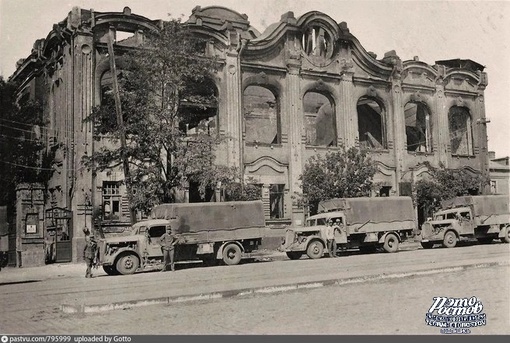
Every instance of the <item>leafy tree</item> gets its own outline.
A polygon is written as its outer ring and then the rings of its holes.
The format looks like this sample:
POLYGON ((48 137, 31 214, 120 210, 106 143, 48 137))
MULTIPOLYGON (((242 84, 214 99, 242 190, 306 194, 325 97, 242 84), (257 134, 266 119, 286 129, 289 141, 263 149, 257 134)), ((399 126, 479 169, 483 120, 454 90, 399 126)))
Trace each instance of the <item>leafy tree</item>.
POLYGON ((43 150, 40 128, 43 124, 42 107, 39 102, 22 99, 18 102, 16 98, 17 85, 9 81, 5 82, 0 75, 0 159, 1 163, 0 174, 0 205, 13 205, 15 201, 15 188, 20 183, 32 183, 39 182, 46 185, 52 173, 51 165, 54 156, 52 150, 43 150))
POLYGON ((442 166, 439 168, 435 168, 428 165, 432 178, 419 180, 414 186, 415 200, 418 207, 426 216, 432 215, 434 211, 438 210, 441 205, 441 201, 451 199, 458 196, 471 195, 479 194, 485 185, 489 184, 489 178, 480 174, 474 174, 469 172, 464 169, 449 169, 442 166))
POLYGON ((216 106, 215 86, 211 84, 209 76, 216 68, 216 60, 204 56, 204 42, 195 36, 178 20, 171 20, 164 23, 162 30, 147 35, 144 45, 121 56, 123 70, 118 73, 120 95, 124 127, 120 128, 116 121, 114 95, 111 90, 105 90, 102 105, 96 108, 88 119, 94 121, 98 140, 109 140, 114 144, 105 144, 90 156, 84 156, 83 160, 87 166, 100 171, 123 165, 123 158, 127 158, 130 168, 125 181, 132 208, 148 212, 155 204, 173 201, 172 189, 181 187, 184 182, 198 183, 201 196, 205 196, 205 190, 216 185, 218 181, 231 182, 239 177, 231 168, 216 166, 214 151, 219 142, 218 135, 205 133, 209 127, 208 120, 216 114, 210 110, 216 106), (119 142, 125 133, 127 143, 124 150, 119 142))
POLYGON ((311 213, 316 213, 318 204, 322 200, 334 198, 369 196, 373 186, 373 178, 378 169, 375 164, 366 151, 353 147, 348 149, 328 153, 323 156, 319 155, 312 156, 306 164, 300 178, 302 182, 303 195, 301 200, 309 205, 311 213))

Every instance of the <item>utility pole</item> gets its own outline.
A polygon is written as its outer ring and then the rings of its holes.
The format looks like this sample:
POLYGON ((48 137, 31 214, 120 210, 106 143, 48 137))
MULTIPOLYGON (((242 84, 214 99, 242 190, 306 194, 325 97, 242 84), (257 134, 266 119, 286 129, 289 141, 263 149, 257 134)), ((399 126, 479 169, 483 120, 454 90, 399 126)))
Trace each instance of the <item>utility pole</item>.
MULTIPOLYGON (((121 103, 118 84, 116 67, 113 44, 115 37, 115 27, 109 27, 108 44, 108 50, 113 89, 115 103, 117 123, 120 132, 121 154, 126 187, 128 198, 131 199, 132 192, 128 158, 126 155, 126 134, 123 119, 121 103)), ((130 212, 130 220, 133 225, 135 222, 135 213, 130 204, 129 208, 130 212)))

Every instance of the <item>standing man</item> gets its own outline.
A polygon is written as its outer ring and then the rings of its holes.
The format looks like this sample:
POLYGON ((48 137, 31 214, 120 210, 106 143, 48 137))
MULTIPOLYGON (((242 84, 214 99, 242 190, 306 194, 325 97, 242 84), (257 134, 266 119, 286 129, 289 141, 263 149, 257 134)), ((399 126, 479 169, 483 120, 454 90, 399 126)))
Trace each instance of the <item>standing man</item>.
POLYGON ((96 259, 97 249, 97 243, 95 240, 93 235, 88 236, 87 234, 86 239, 85 238, 86 243, 84 248, 83 257, 87 266, 85 278, 92 278, 92 268, 94 264, 96 259))
POLYGON ((329 219, 327 226, 325 230, 325 237, 326 239, 330 257, 336 257, 336 244, 334 234, 334 230, 333 221, 329 219))
POLYGON ((160 238, 160 243, 163 254, 164 260, 164 264, 163 268, 160 272, 165 272, 169 263, 172 271, 175 271, 174 260, 175 246, 178 240, 174 234, 173 236, 172 230, 170 225, 166 225, 166 231, 160 238))

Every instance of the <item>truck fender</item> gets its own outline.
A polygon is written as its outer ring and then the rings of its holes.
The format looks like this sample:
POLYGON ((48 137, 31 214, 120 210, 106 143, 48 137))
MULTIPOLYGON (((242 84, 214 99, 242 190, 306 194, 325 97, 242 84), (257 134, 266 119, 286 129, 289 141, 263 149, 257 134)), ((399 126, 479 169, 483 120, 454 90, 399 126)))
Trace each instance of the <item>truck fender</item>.
POLYGON ((139 255, 135 250, 128 248, 121 248, 123 249, 119 249, 109 260, 113 261, 112 262, 111 265, 115 265, 117 262, 117 261, 121 256, 129 253, 135 255, 139 260, 141 265, 143 262, 143 261, 139 255))
POLYGON ((229 242, 224 242, 219 248, 216 254, 216 258, 218 259, 222 259, 223 257, 223 250, 225 246, 231 243, 233 243, 239 246, 242 252, 244 253, 244 247, 239 242, 235 241, 227 241, 229 242))
POLYGON ((313 236, 309 236, 305 242, 305 252, 307 248, 311 241, 315 241, 315 240, 319 241, 324 245, 322 246, 327 247, 327 242, 322 238, 320 236, 312 235, 313 236))
POLYGON ((504 238, 508 236, 508 232, 510 229, 510 224, 505 224, 501 225, 501 228, 498 235, 498 238, 504 238))
POLYGON ((389 231, 387 232, 386 232, 380 237, 378 242, 380 243, 384 243, 385 241, 386 236, 389 234, 395 234, 397 237, 400 243, 402 241, 400 236, 398 232, 393 231, 389 231))

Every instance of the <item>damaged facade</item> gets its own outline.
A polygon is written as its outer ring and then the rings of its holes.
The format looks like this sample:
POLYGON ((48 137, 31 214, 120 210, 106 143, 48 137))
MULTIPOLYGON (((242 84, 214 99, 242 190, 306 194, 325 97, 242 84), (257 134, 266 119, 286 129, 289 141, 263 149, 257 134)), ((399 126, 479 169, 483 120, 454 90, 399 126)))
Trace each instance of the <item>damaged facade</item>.
MULTIPOLYGON (((378 195, 410 195, 413 183, 427 174, 427 162, 436 167, 441 164, 449 168, 465 168, 474 172, 488 173, 487 140, 484 99, 487 76, 482 65, 469 60, 445 60, 429 65, 416 59, 403 62, 393 50, 380 59, 366 50, 350 32, 346 22, 339 23, 321 12, 310 12, 296 18, 292 12, 283 14, 280 21, 271 25, 262 33, 251 27, 247 16, 222 7, 196 7, 186 23, 198 35, 207 39, 206 55, 218 57, 220 67, 203 92, 218 96, 217 105, 205 108, 201 122, 191 125, 190 130, 204 130, 227 139, 217 150, 217 163, 241 168, 245 178, 260 185, 267 219, 275 222, 303 224, 304 215, 293 195, 300 192, 300 176, 307 160, 313 155, 353 146, 369 149, 379 169, 374 181, 382 185, 378 195)), ((78 260, 83 242, 83 227, 92 227, 93 209, 99 207, 105 212, 105 221, 118 226, 128 221, 129 212, 121 169, 94 174, 81 166, 81 156, 94 152, 103 142, 94 142, 91 124, 82 120, 99 104, 111 78, 106 39, 109 29, 117 33, 115 48, 119 52, 141 43, 147 30, 158 30, 159 22, 135 15, 126 7, 123 12, 103 13, 74 8, 65 20, 55 25, 47 38, 37 41, 30 56, 19 64, 12 78, 21 81, 20 96, 42 100, 47 125, 41 129, 44 144, 55 151, 54 175, 48 187, 48 195, 43 204, 33 201, 34 190, 20 189, 16 228, 24 247, 23 254, 28 257, 31 249, 41 249, 47 229, 55 230, 58 260, 78 260), (27 231, 27 213, 38 213, 37 224, 27 231)), ((33 255, 34 264, 44 260, 44 256, 33 255)))

